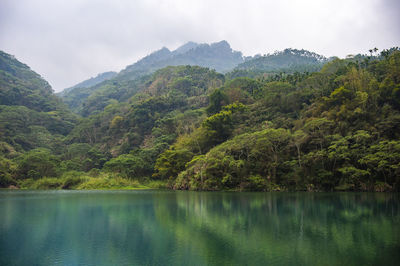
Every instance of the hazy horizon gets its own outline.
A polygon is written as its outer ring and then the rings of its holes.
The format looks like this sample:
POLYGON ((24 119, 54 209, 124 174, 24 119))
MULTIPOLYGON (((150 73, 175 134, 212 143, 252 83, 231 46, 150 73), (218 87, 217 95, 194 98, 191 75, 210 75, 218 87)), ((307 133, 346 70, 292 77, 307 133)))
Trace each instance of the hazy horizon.
POLYGON ((336 56, 343 57, 349 54, 366 53, 372 48, 386 49, 400 44, 399 16, 400 4, 395 0, 374 0, 360 1, 354 0, 322 1, 314 0, 302 1, 298 0, 270 1, 249 0, 244 3, 240 1, 188 1, 178 0, 170 1, 152 0, 128 1, 82 0, 62 1, 40 0, 35 1, 27 0, 16 1, 5 0, 0 3, 0 49, 15 56, 20 61, 27 64, 48 81, 56 92, 107 71, 119 71, 154 51, 164 47, 173 50, 189 41, 200 43, 212 43, 226 40, 234 50, 242 52, 245 56, 270 53, 287 48, 304 49, 327 56, 336 56))

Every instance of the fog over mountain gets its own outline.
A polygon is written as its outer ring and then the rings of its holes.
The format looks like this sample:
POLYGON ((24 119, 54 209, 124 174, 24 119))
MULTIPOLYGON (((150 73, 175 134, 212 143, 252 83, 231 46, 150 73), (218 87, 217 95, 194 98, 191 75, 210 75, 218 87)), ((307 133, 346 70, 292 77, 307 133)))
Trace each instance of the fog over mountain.
POLYGON ((71 87, 65 89, 59 93, 59 96, 62 96, 76 88, 86 88, 97 85, 98 84, 106 80, 108 80, 116 76, 117 74, 116 72, 110 71, 108 72, 106 72, 98 74, 97 76, 83 81, 71 87))
MULTIPOLYGON (((88 78, 107 71, 118 71, 165 45, 171 51, 190 41, 201 43, 213 43, 222 40, 228 40, 233 50, 241 51, 245 55, 265 54, 289 48, 306 49, 328 57, 333 55, 344 57, 349 54, 365 52, 374 47, 382 49, 400 45, 400 37, 399 0, 340 0, 336 1, 320 0, 298 1, 300 0, 266 1, 262 0, 239 1, 223 0, 219 1, 203 0, 186 1, 178 0, 140 0, 136 1, 118 0, 113 1, 101 0, 73 0, 69 1, 47 0, 1 0, 0 5, 0 49, 15 56, 45 78, 56 91, 72 86, 88 78)), ((181 49, 194 48, 190 46, 181 49)))
POLYGON ((323 64, 329 61, 326 57, 313 52, 288 48, 284 50, 270 54, 244 57, 241 52, 232 50, 229 43, 224 40, 219 42, 210 44, 198 44, 194 42, 189 42, 172 51, 165 47, 158 50, 130 65, 117 74, 114 72, 108 72, 100 74, 96 77, 81 82, 73 87, 67 88, 58 94, 63 100, 73 111, 86 116, 95 111, 101 110, 110 103, 110 99, 124 101, 141 89, 141 81, 147 76, 163 68, 170 66, 198 66, 205 67, 223 73, 231 72, 226 75, 231 78, 240 77, 270 76, 279 73, 309 73, 318 71, 322 68, 323 64))
POLYGON ((187 43, 173 51, 171 51, 167 48, 163 47, 163 48, 147 56, 135 63, 125 68, 119 75, 122 79, 125 75, 127 79, 132 79, 137 76, 133 73, 141 74, 140 73, 146 74, 167 66, 188 65, 196 65, 210 68, 220 72, 226 72, 232 69, 244 61, 242 53, 235 50, 234 52, 227 41, 220 41, 220 42, 209 44, 199 44, 192 42, 187 43))

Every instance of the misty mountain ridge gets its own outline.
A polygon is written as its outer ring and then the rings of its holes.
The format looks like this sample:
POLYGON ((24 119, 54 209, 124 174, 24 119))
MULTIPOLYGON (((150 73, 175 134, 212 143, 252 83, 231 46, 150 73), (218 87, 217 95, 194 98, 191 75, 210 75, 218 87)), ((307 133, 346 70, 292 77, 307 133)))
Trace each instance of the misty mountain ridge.
POLYGON ((76 117, 59 98, 55 96, 48 82, 35 72, 27 65, 19 61, 13 56, 4 52, 0 51, 0 147, 6 154, 13 153, 17 150, 27 150, 40 147, 49 148, 55 147, 60 140, 61 136, 67 135, 72 129, 76 122, 76 117))
POLYGON ((282 51, 277 51, 271 54, 267 54, 262 56, 257 55, 243 63, 239 64, 234 70, 252 70, 266 72, 273 72, 278 71, 289 72, 293 72, 297 71, 301 72, 310 71, 308 72, 316 71, 320 70, 311 68, 307 70, 307 66, 317 66, 322 67, 322 65, 328 61, 328 58, 322 55, 302 49, 301 50, 289 48, 282 51))
POLYGON ((175 50, 172 52, 176 54, 181 54, 186 53, 186 52, 199 46, 199 44, 191 41, 188 42, 183 45, 182 45, 175 50))
POLYGON ((244 57, 241 52, 234 51, 226 40, 210 44, 201 44, 193 42, 188 42, 172 51, 164 47, 146 56, 135 63, 128 66, 120 72, 111 78, 100 81, 100 79, 95 79, 99 82, 91 86, 85 87, 81 85, 93 83, 92 79, 82 82, 65 91, 59 93, 65 103, 75 112, 87 116, 89 113, 83 110, 90 110, 89 106, 97 105, 104 106, 108 103, 110 99, 120 100, 123 98, 127 99, 139 90, 138 84, 142 84, 139 80, 155 72, 160 69, 170 66, 189 65, 209 68, 221 73, 228 73, 229 78, 242 77, 255 77, 261 75, 267 75, 275 73, 313 72, 319 71, 324 63, 328 61, 324 56, 306 50, 288 49, 263 56, 259 55, 244 57), (102 104, 96 103, 98 100, 102 104))
POLYGON ((193 42, 189 42, 172 51, 165 47, 146 56, 135 63, 128 66, 114 77, 103 81, 88 87, 83 87, 79 84, 86 84, 92 80, 84 81, 58 94, 68 106, 76 112, 80 112, 83 105, 91 95, 100 94, 106 94, 121 95, 120 89, 126 91, 123 96, 128 96, 139 88, 135 85, 133 85, 134 81, 151 74, 158 70, 168 66, 189 65, 206 67, 221 72, 226 72, 234 68, 239 64, 245 62, 241 52, 233 51, 227 41, 220 41, 220 42, 209 44, 200 44, 193 42))
POLYGON ((32 70, 25 64, 20 62, 13 56, 4 52, 0 51, 0 105, 15 106, 23 106, 34 109, 37 111, 49 111, 55 109, 59 101, 53 94, 50 84, 38 74, 32 70))
POLYGON ((133 64, 128 66, 118 74, 118 78, 125 79, 134 79, 140 76, 151 73, 166 66, 189 65, 196 65, 209 68, 214 69, 218 72, 226 72, 232 69, 236 66, 244 61, 244 59, 241 52, 235 51, 231 48, 228 42, 224 40, 216 43, 208 44, 200 44, 193 42, 189 42, 172 51, 165 47, 152 53, 133 64))
POLYGON ((57 95, 61 97, 70 91, 76 88, 86 88, 94 86, 106 80, 108 80, 114 78, 117 74, 118 73, 113 71, 110 71, 102 73, 99 74, 95 77, 93 77, 87 80, 85 80, 71 87, 65 89, 59 93, 57 95))
POLYGON ((301 50, 289 48, 282 51, 277 51, 271 54, 248 56, 244 57, 241 52, 233 50, 227 41, 223 40, 212 44, 201 44, 190 41, 172 51, 164 47, 144 57, 133 64, 128 66, 119 73, 111 72, 107 72, 100 74, 96 77, 85 81, 66 89, 58 94, 62 97, 67 93, 76 88, 86 88, 97 85, 103 81, 111 79, 115 77, 121 80, 132 80, 145 75, 151 74, 157 70, 167 66, 186 65, 196 65, 210 68, 222 73, 233 71, 242 70, 262 72, 272 72, 285 71, 292 72, 305 70, 311 72, 319 70, 323 63, 329 60, 322 55, 302 49, 301 50))

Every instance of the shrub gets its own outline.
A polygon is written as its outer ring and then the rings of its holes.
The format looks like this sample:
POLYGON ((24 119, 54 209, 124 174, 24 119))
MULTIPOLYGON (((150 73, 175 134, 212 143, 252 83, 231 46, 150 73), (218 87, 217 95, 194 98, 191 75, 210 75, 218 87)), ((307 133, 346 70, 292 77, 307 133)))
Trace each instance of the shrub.
POLYGON ((246 190, 257 191, 266 191, 267 189, 267 183, 265 179, 258 175, 254 175, 256 176, 251 176, 247 178, 246 182, 242 183, 242 189, 246 190))
POLYGON ((37 180, 32 186, 33 189, 59 189, 61 188, 63 184, 63 180, 62 179, 54 178, 44 178, 37 180))

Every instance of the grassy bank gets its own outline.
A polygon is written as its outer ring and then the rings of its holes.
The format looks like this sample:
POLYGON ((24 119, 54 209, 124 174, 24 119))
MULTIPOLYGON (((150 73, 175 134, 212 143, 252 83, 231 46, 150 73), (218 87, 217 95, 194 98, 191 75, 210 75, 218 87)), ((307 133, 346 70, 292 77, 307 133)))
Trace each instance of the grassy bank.
POLYGON ((54 178, 28 179, 20 180, 17 184, 17 188, 24 189, 65 189, 70 190, 74 189, 79 190, 102 190, 125 189, 129 190, 148 189, 160 189, 166 187, 166 183, 161 181, 156 181, 144 179, 141 180, 124 178, 115 174, 102 173, 96 176, 92 176, 86 173, 73 171, 65 173, 62 177, 54 178))

